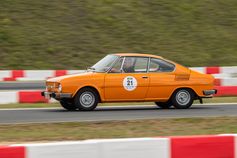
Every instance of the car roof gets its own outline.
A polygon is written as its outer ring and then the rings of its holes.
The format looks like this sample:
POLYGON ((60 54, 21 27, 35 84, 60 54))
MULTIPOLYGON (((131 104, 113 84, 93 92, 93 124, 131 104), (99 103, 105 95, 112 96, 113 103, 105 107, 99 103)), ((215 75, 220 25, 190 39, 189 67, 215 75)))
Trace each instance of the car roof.
POLYGON ((160 56, 149 54, 135 53, 117 53, 113 55, 124 56, 133 56, 146 57, 150 57, 159 58, 163 58, 160 56))

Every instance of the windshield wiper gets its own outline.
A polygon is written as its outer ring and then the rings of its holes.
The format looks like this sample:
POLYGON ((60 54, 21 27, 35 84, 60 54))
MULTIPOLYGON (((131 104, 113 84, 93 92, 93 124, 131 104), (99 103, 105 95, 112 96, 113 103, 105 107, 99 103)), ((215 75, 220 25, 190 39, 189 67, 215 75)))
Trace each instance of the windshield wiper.
POLYGON ((90 70, 95 71, 95 68, 93 67, 88 67, 87 70, 90 70))

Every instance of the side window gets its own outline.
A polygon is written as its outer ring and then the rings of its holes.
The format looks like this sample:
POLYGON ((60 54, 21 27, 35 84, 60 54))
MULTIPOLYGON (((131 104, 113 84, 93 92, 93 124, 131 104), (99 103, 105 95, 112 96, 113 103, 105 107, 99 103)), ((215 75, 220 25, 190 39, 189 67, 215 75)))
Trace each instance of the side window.
POLYGON ((123 72, 126 73, 140 73, 147 72, 148 58, 138 57, 125 57, 125 60, 123 66, 123 72))
POLYGON ((122 71, 121 67, 123 62, 124 57, 121 57, 113 66, 110 71, 110 73, 121 73, 122 71))
POLYGON ((172 64, 161 59, 150 58, 152 59, 150 61, 149 72, 171 72, 175 69, 175 65, 172 64))
POLYGON ((146 72, 147 72, 148 60, 148 58, 144 58, 138 57, 136 60, 135 67, 134 65, 135 69, 134 67, 136 73, 137 71, 138 73, 141 72, 139 73, 146 72))

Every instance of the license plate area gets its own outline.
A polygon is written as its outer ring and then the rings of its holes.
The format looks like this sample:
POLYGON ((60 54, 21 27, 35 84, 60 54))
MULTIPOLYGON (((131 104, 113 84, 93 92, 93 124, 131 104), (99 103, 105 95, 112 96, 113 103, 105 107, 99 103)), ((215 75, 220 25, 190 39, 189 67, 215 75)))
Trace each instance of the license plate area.
POLYGON ((50 99, 51 97, 50 93, 51 94, 52 93, 45 92, 44 96, 45 96, 46 99, 50 99))

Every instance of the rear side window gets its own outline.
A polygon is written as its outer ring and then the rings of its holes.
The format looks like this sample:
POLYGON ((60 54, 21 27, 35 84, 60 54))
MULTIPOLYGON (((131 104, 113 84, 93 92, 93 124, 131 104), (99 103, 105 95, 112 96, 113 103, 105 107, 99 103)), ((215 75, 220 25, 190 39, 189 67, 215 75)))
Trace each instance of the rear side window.
POLYGON ((170 72, 174 71, 175 67, 175 65, 166 61, 165 61, 161 59, 151 58, 149 68, 149 72, 170 72))
POLYGON ((134 66, 135 72, 140 73, 142 73, 147 72, 148 60, 148 58, 145 58, 139 57, 135 59, 137 60, 136 61, 134 66))

